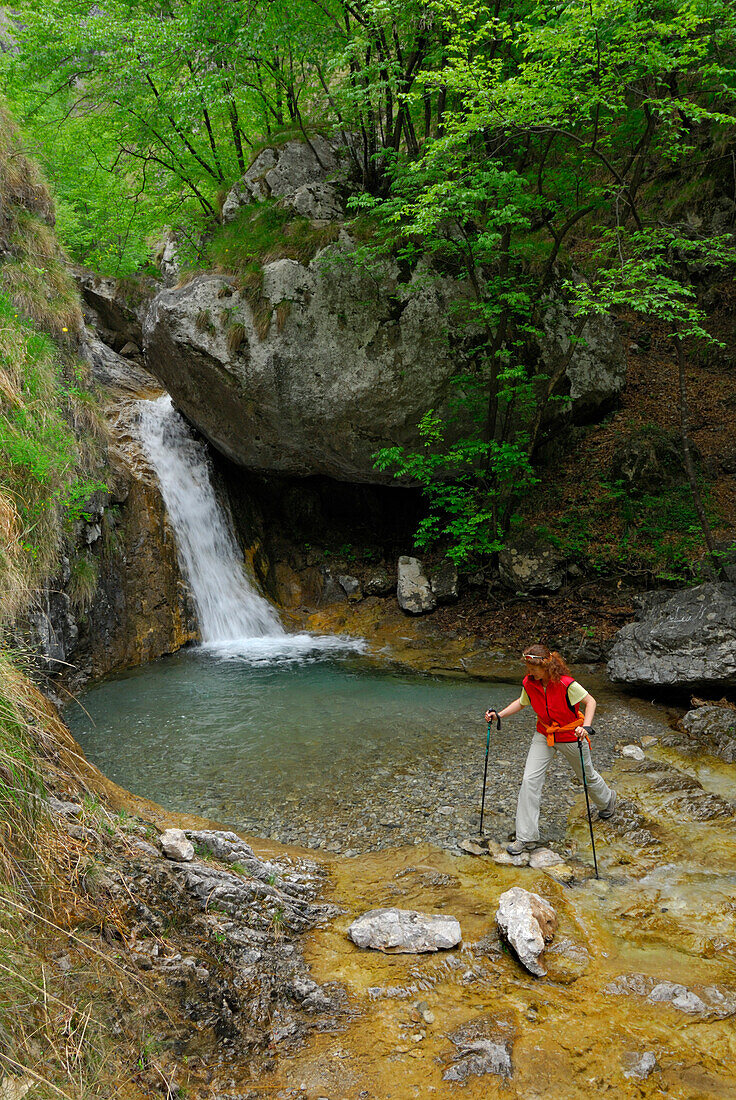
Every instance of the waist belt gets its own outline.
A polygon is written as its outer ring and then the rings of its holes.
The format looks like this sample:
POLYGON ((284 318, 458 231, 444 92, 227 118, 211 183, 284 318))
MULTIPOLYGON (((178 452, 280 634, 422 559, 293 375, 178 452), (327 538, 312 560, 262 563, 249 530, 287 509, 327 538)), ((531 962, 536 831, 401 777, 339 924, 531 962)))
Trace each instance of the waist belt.
MULTIPOLYGON (((574 732, 578 727, 582 725, 584 720, 582 716, 578 716, 572 721, 565 725, 561 725, 554 723, 547 725, 540 721, 544 728, 544 733, 549 747, 553 747, 555 743, 570 743, 576 741, 577 737, 574 732)), ((591 746, 590 739, 586 731, 585 736, 590 748, 591 746)))

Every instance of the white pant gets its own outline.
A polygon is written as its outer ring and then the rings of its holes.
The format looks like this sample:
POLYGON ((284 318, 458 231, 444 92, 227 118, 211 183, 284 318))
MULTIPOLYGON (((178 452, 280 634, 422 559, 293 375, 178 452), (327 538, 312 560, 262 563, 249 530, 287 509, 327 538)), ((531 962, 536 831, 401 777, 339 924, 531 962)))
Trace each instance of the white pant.
MULTIPOLYGON (((517 805, 516 824, 516 839, 525 842, 539 840, 539 813, 542 790, 547 769, 556 750, 562 752, 578 778, 582 782, 580 753, 577 742, 562 742, 550 747, 542 734, 535 733, 528 753, 517 805)), ((601 776, 594 769, 587 740, 582 743, 586 779, 589 795, 595 806, 601 809, 607 805, 613 793, 601 776)))

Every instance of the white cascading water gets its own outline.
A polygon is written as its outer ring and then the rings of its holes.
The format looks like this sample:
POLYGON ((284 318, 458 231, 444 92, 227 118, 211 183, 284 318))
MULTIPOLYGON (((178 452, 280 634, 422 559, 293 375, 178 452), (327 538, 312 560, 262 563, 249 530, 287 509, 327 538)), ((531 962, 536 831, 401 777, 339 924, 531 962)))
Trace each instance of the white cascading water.
POLYGON ((188 425, 173 406, 170 396, 165 395, 157 399, 138 401, 140 441, 147 458, 156 473, 176 542, 181 569, 191 588, 203 645, 219 650, 262 658, 305 655, 316 650, 358 648, 343 639, 286 634, 273 607, 258 593, 246 573, 228 511, 217 499, 212 482, 206 447, 195 439, 188 425))

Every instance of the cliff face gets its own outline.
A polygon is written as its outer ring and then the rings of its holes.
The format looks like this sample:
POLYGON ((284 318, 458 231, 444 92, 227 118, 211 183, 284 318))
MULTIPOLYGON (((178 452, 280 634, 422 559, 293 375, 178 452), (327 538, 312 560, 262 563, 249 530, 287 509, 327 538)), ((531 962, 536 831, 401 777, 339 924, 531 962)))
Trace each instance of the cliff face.
MULTIPOLYGON (((22 140, 11 120, 0 110, 0 536, 1 638, 23 649, 46 677, 96 675, 172 651, 194 635, 174 548, 157 488, 126 451, 130 430, 123 412, 136 394, 155 389, 156 383, 132 361, 118 356, 84 326, 80 300, 69 266, 56 238, 53 200, 37 164, 25 155, 22 140)), ((103 312, 105 285, 101 282, 99 311, 108 324, 117 323, 126 310, 103 312)))

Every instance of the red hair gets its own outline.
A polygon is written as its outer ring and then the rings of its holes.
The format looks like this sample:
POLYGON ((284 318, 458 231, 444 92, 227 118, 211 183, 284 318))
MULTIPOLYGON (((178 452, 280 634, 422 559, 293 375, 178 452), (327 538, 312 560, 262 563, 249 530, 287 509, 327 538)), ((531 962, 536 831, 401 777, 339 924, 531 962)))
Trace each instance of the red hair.
POLYGON ((545 646, 541 644, 535 644, 525 648, 522 655, 524 659, 538 667, 542 667, 550 681, 558 683, 563 675, 570 675, 570 670, 562 656, 556 651, 551 651, 545 646))

